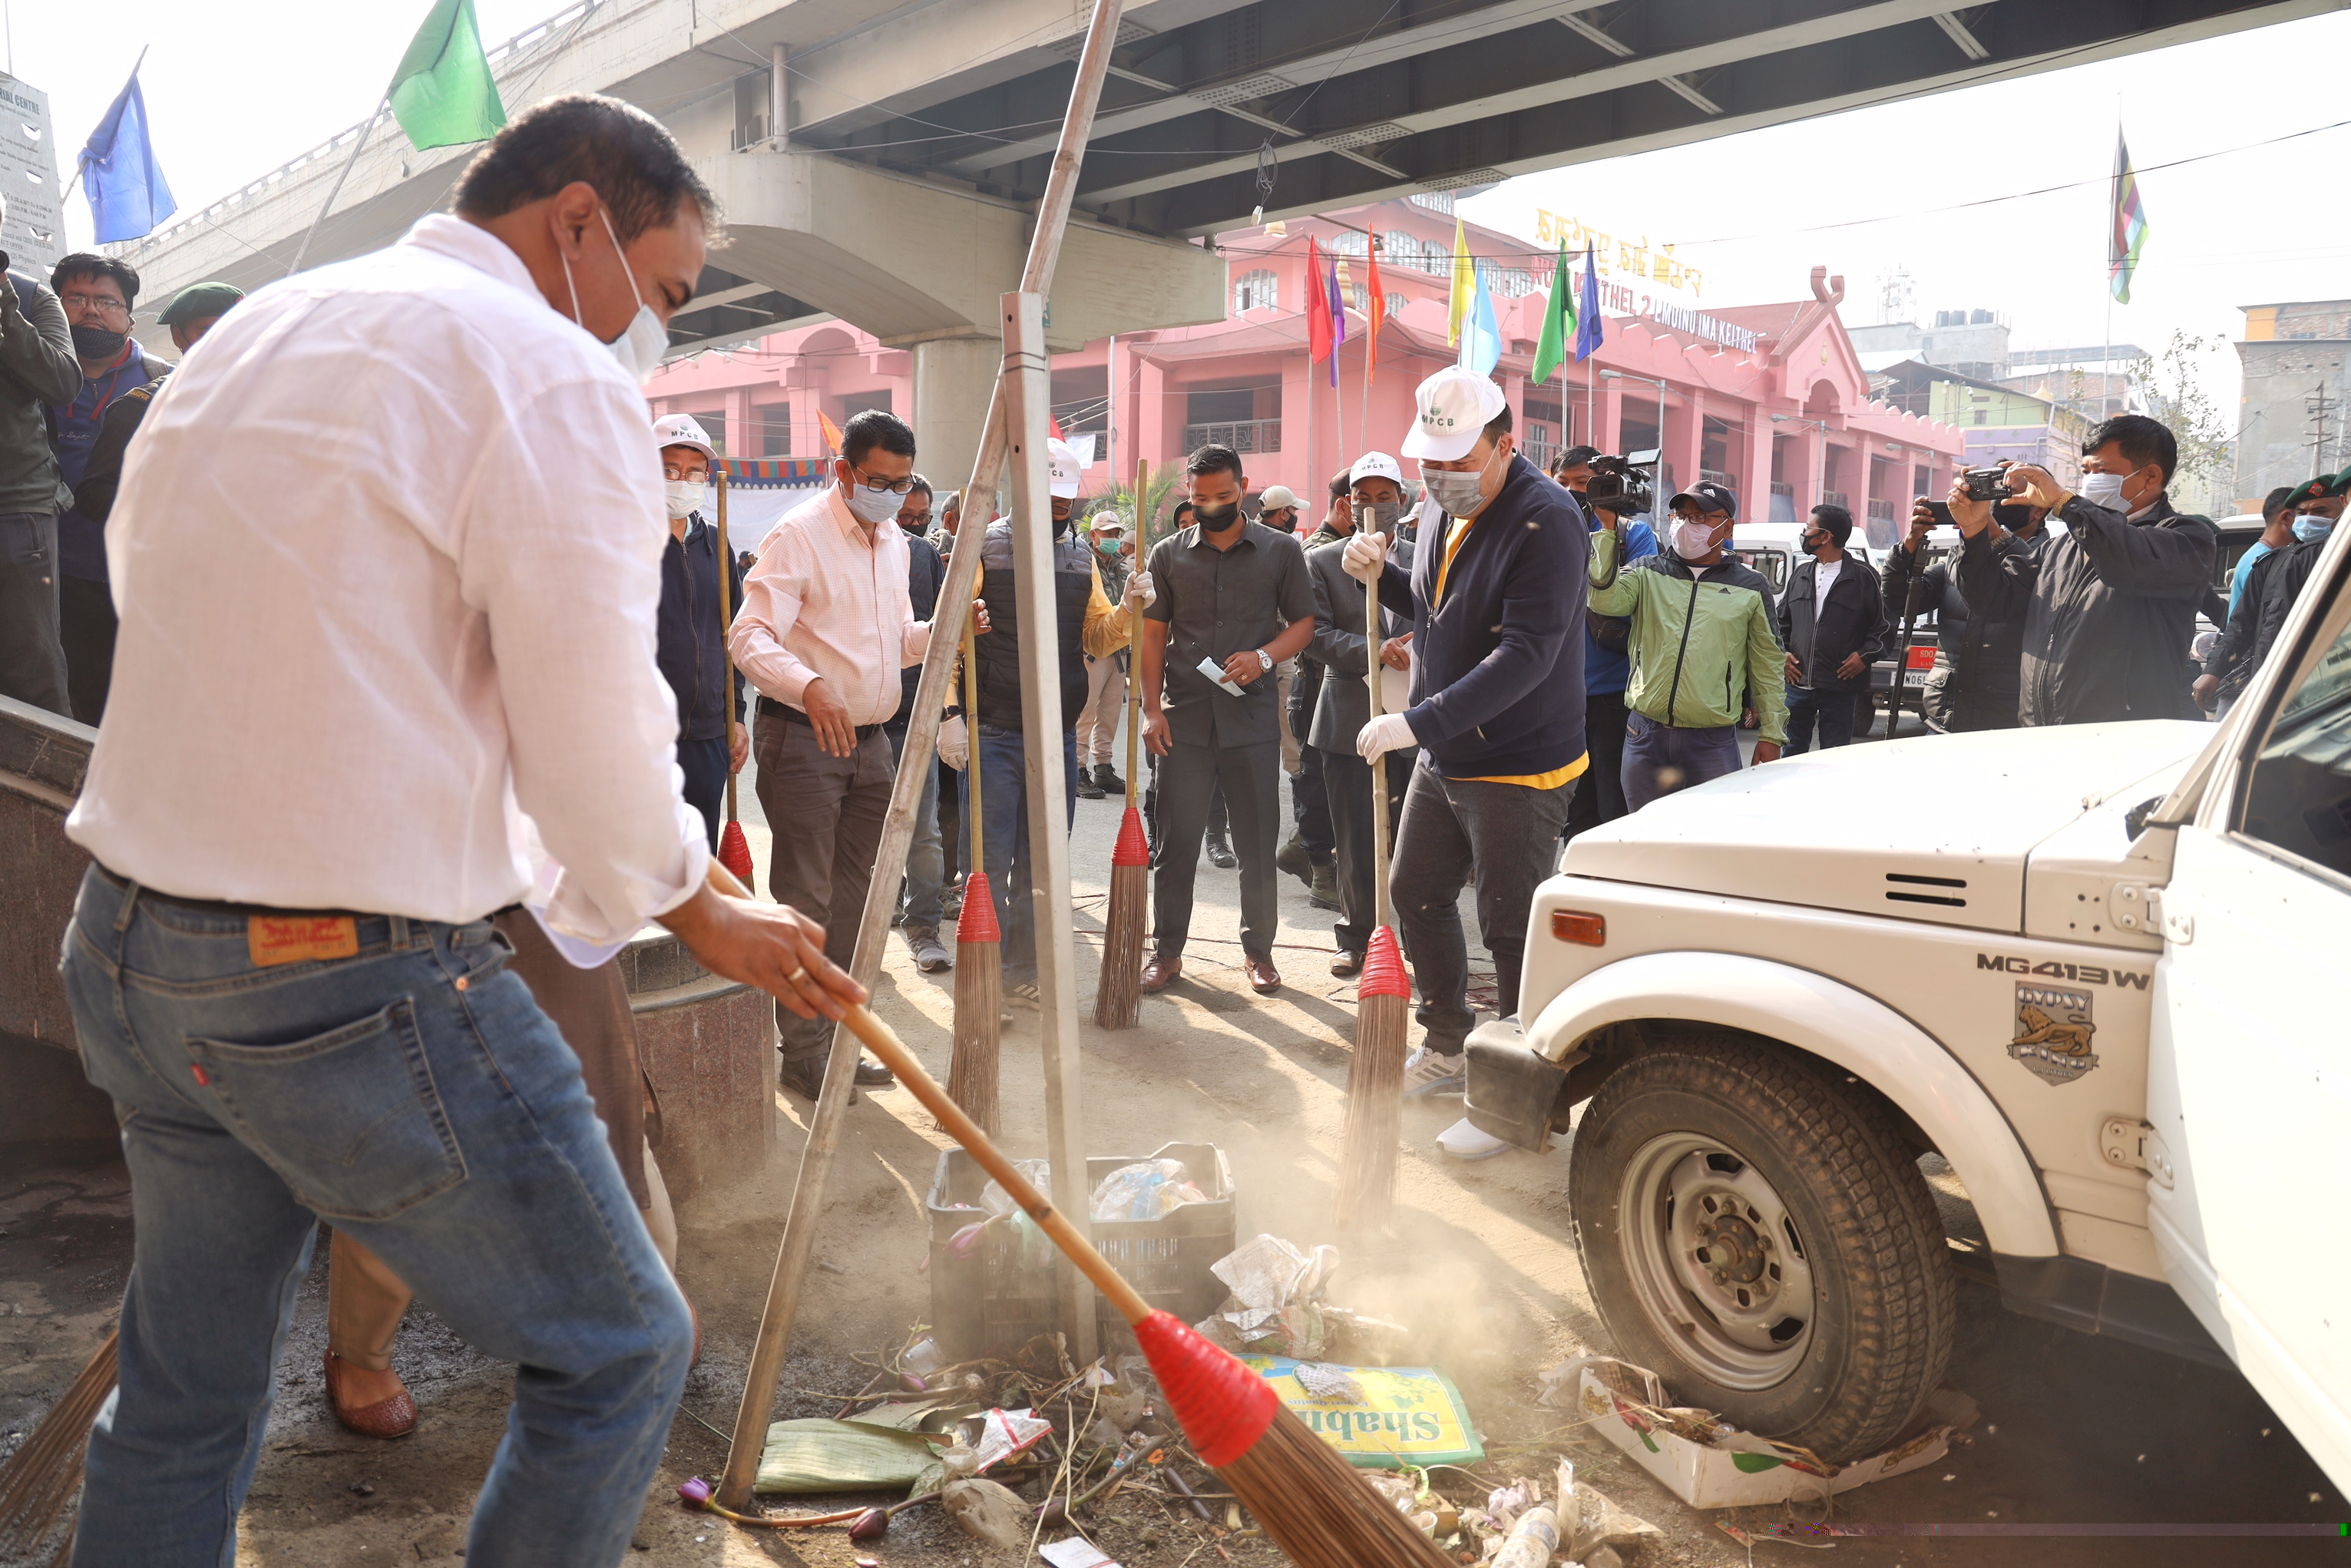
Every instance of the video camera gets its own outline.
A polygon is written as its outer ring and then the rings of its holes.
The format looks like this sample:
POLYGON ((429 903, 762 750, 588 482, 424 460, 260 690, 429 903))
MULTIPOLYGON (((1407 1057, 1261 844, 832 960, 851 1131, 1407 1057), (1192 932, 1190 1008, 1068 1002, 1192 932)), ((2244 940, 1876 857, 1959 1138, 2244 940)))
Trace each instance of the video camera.
POLYGON ((1593 475, 1585 486, 1584 497, 1587 507, 1625 517, 1653 514, 1655 497, 1649 486, 1646 474, 1619 455, 1603 455, 1593 460, 1593 475))

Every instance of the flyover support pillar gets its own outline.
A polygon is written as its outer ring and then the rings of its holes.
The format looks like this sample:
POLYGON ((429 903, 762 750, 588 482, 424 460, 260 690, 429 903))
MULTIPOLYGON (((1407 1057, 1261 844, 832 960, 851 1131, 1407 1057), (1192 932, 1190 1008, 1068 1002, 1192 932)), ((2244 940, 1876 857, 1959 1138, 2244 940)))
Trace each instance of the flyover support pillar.
MULTIPOLYGON (((972 471, 1004 352, 1001 340, 976 335, 927 340, 914 345, 913 425, 917 447, 916 467, 943 490, 953 487, 972 471)), ((983 525, 994 514, 979 513, 983 525)), ((967 515, 975 511, 967 497, 967 515)), ((993 505, 992 497, 979 505, 993 505)))

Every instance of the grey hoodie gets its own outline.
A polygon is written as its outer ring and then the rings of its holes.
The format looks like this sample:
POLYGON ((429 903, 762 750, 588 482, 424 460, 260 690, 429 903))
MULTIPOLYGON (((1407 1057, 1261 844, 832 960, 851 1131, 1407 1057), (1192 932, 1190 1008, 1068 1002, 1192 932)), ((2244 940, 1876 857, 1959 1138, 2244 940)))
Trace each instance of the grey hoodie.
POLYGON ((45 284, 11 273, 9 287, 0 288, 0 513, 57 513, 72 504, 51 444, 45 404, 67 404, 79 392, 82 379, 65 314, 56 296, 45 284))

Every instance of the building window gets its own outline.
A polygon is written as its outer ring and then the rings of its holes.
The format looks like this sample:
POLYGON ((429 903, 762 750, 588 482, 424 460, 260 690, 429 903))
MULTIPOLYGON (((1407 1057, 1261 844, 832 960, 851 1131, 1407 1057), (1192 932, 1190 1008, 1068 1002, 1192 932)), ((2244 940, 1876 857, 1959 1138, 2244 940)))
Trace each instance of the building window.
POLYGON ((1522 298, 1533 292, 1535 285, 1531 272, 1525 268, 1499 269, 1489 275, 1495 281, 1498 292, 1505 298, 1522 298))
POLYGON ((782 457, 791 455, 790 407, 787 402, 754 406, 753 413, 759 455, 768 457, 782 457))
POLYGON ((1455 212, 1454 193, 1448 192, 1423 192, 1411 194, 1408 199, 1413 204, 1447 215, 1453 215, 1455 212))
POLYGON ((1330 255, 1360 258, 1367 254, 1366 237, 1362 232, 1344 231, 1332 238, 1325 248, 1330 255))
POLYGON ((1974 411, 1973 423, 1978 426, 1984 426, 1988 424, 1988 411, 1982 408, 1979 408, 1974 411))
POLYGON ((1273 309, 1278 308, 1278 278, 1271 270, 1259 269, 1246 274, 1236 283, 1234 292, 1234 311, 1237 316, 1258 308, 1273 309))
POLYGON ((709 438, 714 448, 723 456, 726 451, 726 417, 723 408, 705 411, 684 411, 701 426, 709 438))

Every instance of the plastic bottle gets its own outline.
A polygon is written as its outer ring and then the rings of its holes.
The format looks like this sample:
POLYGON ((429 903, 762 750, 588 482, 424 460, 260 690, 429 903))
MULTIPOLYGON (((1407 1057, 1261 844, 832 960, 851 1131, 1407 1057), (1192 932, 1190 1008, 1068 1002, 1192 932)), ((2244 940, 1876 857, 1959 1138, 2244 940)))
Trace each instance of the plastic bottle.
POLYGON ((1518 1516, 1506 1541, 1487 1568, 1547 1568, 1559 1545, 1560 1534, 1557 1513, 1550 1504, 1537 1504, 1518 1516))

